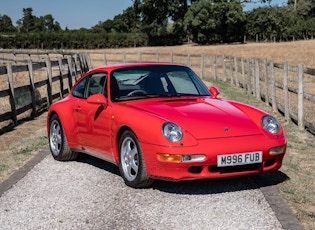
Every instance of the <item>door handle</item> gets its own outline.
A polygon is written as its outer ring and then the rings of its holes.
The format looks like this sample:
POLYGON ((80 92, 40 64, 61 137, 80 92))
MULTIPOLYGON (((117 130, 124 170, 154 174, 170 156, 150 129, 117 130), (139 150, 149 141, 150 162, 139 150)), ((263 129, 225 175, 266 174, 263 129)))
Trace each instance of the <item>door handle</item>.
POLYGON ((76 112, 80 112, 82 110, 80 106, 76 106, 75 109, 76 112))

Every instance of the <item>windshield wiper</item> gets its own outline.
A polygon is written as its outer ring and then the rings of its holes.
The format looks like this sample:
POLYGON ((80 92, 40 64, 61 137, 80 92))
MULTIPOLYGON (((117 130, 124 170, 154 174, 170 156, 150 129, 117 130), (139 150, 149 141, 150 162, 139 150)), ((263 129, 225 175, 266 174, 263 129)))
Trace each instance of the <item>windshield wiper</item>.
POLYGON ((137 83, 141 80, 147 77, 149 74, 145 74, 147 75, 142 75, 136 79, 135 78, 134 83, 137 83))
POLYGON ((180 97, 183 95, 179 93, 174 93, 176 94, 168 94, 164 95, 170 98, 176 97, 180 97))

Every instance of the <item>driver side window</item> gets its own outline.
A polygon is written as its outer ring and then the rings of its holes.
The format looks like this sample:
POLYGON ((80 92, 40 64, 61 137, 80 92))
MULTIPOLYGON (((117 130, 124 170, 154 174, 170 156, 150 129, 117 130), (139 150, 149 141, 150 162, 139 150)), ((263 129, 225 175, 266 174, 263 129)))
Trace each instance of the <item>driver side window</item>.
POLYGON ((104 94, 105 97, 107 97, 106 88, 106 81, 107 75, 104 73, 95 73, 82 79, 74 89, 72 95, 76 97, 83 98, 87 99, 86 98, 94 94, 104 94))

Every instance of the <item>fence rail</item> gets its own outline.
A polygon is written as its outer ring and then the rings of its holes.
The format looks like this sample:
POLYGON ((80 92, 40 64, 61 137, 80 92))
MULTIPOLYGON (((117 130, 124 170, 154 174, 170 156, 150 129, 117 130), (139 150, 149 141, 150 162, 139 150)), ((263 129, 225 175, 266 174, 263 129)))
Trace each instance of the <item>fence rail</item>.
POLYGON ((53 101, 63 98, 68 92, 79 75, 96 66, 127 62, 167 62, 184 64, 189 66, 204 80, 220 80, 234 84, 244 89, 247 93, 252 94, 272 107, 274 111, 280 111, 285 117, 287 121, 292 120, 297 123, 301 130, 306 129, 315 134, 315 118, 314 114, 315 102, 315 69, 305 67, 301 64, 297 66, 290 66, 286 63, 276 63, 266 59, 233 57, 225 55, 188 55, 169 53, 151 53, 103 52, 78 53, 62 51, 51 51, 0 50, 0 133, 7 127, 11 127, 18 124, 19 120, 36 116, 38 112, 46 109, 53 101))
POLYGON ((315 118, 314 113, 315 109, 315 69, 304 67, 302 63, 297 66, 290 66, 286 63, 276 63, 266 59, 233 57, 226 55, 188 55, 169 53, 152 53, 104 52, 90 52, 88 59, 89 66, 93 67, 124 62, 167 62, 184 64, 190 66, 204 80, 215 80, 228 81, 244 89, 247 93, 252 94, 272 107, 274 111, 280 111, 285 117, 287 121, 292 120, 297 123, 300 130, 306 129, 315 134, 315 118))
POLYGON ((82 53, 49 51, 0 50, 0 134, 8 129, 18 125, 19 121, 36 117, 38 113, 46 110, 53 101, 61 99, 68 94, 73 84, 82 73, 86 72, 89 68, 87 61, 86 54, 82 53))

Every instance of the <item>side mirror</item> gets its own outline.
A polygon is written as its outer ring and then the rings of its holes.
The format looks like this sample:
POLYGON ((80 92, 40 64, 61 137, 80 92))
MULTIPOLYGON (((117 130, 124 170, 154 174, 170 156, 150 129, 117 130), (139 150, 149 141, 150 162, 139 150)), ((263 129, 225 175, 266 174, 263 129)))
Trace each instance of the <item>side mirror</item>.
POLYGON ((91 104, 102 105, 105 107, 107 106, 107 101, 104 95, 102 94, 94 94, 87 98, 87 103, 91 104))
POLYGON ((219 89, 214 86, 211 86, 209 89, 210 92, 214 98, 218 98, 217 97, 220 93, 219 89))

